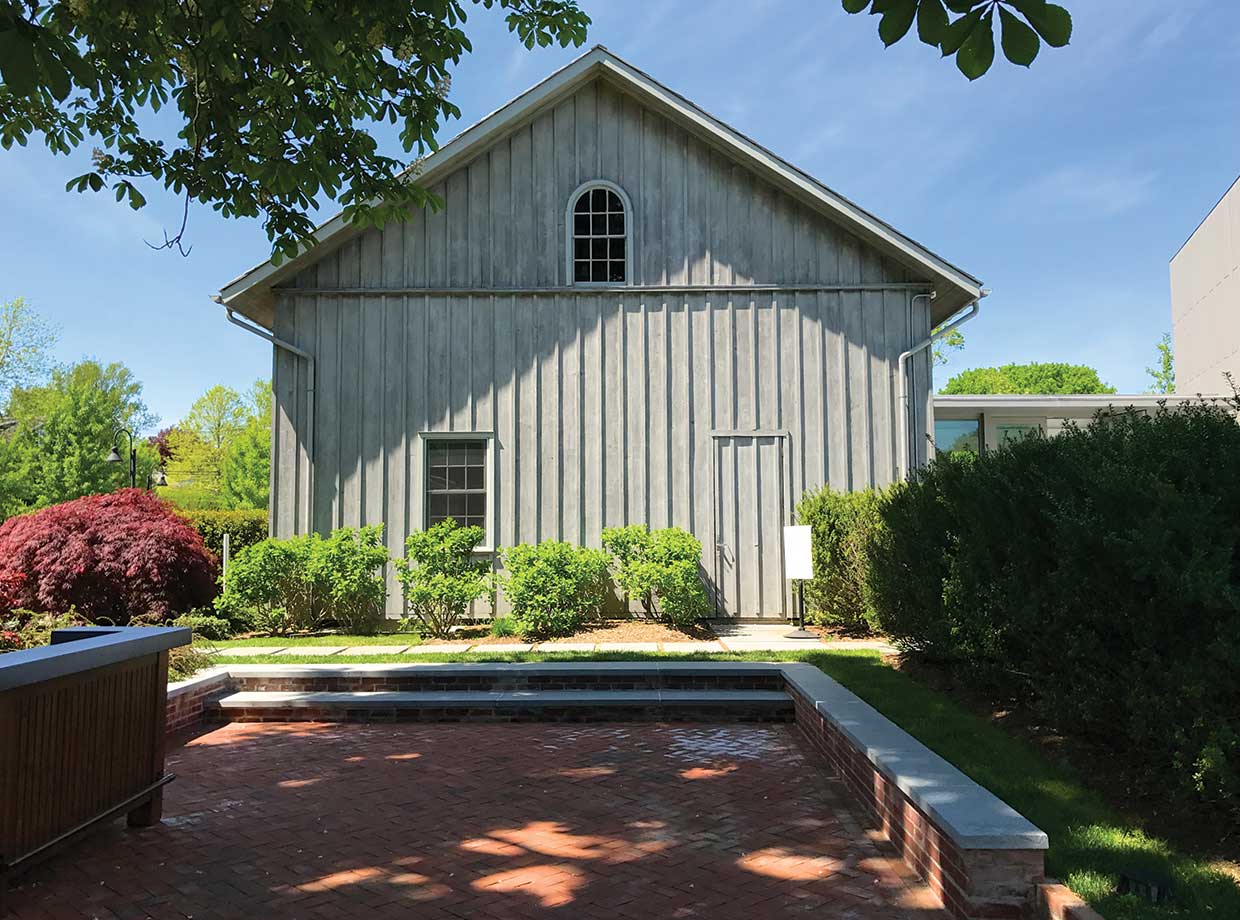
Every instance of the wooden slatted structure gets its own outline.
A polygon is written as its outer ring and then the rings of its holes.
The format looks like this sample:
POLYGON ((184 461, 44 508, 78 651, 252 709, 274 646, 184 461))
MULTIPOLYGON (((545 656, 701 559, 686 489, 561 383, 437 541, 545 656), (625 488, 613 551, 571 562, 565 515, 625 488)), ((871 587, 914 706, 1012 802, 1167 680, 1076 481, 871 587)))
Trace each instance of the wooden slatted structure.
POLYGON ((163 786, 171 777, 165 776, 165 714, 169 648, 189 643, 190 633, 183 629, 58 629, 50 646, 0 656, 0 899, 8 876, 43 857, 95 824, 126 812, 131 826, 144 826, 159 821, 163 786))

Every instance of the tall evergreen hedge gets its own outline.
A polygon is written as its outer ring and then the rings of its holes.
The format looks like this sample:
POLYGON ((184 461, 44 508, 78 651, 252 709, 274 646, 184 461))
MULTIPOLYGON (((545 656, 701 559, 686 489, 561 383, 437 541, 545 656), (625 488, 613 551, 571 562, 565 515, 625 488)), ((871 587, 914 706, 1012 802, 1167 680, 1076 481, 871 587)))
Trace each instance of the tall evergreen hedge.
POLYGON ((263 510, 205 510, 184 510, 180 512, 200 534, 209 550, 218 557, 222 558, 224 533, 230 534, 230 552, 234 554, 243 548, 259 543, 268 538, 268 513, 263 510))
POLYGON ((868 570, 867 546, 875 528, 880 525, 880 493, 874 490, 838 492, 825 487, 807 492, 797 505, 797 523, 811 527, 814 578, 804 586, 807 622, 831 626, 858 635, 870 635, 878 624, 868 596, 866 581, 868 570))
POLYGON ((1184 408, 1102 418, 1052 439, 1031 438, 978 458, 942 457, 884 498, 868 549, 867 594, 882 630, 905 647, 951 662, 960 680, 1011 690, 1066 732, 1098 739, 1152 779, 1240 809, 1240 430, 1233 406, 1195 404, 1184 408))

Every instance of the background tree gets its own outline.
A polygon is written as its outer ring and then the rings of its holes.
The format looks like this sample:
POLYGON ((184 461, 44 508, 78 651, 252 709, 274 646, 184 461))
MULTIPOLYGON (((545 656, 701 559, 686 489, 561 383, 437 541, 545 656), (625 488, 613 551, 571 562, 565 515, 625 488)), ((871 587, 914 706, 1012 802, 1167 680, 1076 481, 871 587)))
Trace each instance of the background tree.
POLYGON ((1116 393, 1115 388, 1103 382, 1095 369, 1086 366, 1063 363, 1031 363, 1021 365, 1009 364, 999 367, 977 368, 964 371, 952 377, 940 392, 947 395, 1026 394, 1050 394, 1059 395, 1116 393))
POLYGON ((0 304, 0 410, 14 387, 28 386, 48 373, 51 365, 50 352, 57 339, 56 331, 41 319, 22 297, 0 304))
POLYGON ((161 464, 167 464, 171 458, 171 448, 168 441, 168 437, 174 429, 170 426, 159 430, 156 434, 147 438, 147 442, 157 453, 161 464))
MULTIPOLYGON (((93 153, 93 169, 69 182, 67 188, 97 192, 108 189, 136 210, 146 202, 136 180, 148 179, 185 197, 185 214, 191 200, 210 205, 225 216, 260 217, 278 255, 290 255, 310 239, 314 221, 307 212, 320 195, 339 201, 348 219, 366 224, 404 216, 432 199, 405 171, 408 163, 380 154, 366 126, 373 122, 401 123, 400 139, 406 152, 433 150, 441 120, 460 115, 448 98, 449 68, 472 49, 464 28, 468 3, 463 0, 412 3, 408 0, 260 0, 170 0, 164 3, 136 3, 117 0, 0 0, 0 143, 5 149, 38 136, 55 153, 68 154, 92 137, 104 146, 93 153), (138 114, 160 111, 162 125, 175 125, 175 140, 142 130, 138 114)), ((474 4, 506 10, 508 27, 524 46, 583 44, 589 19, 572 0, 474 0, 474 4)), ((185 222, 164 245, 180 245, 185 222)))
POLYGON ((937 367, 946 365, 950 358, 951 353, 962 350, 965 345, 965 339, 963 333, 957 329, 934 342, 932 349, 933 365, 937 367))
POLYGON ((1072 17, 1066 9, 1046 0, 842 0, 843 8, 850 13, 868 12, 880 16, 878 31, 883 43, 889 47, 905 37, 916 22, 918 37, 923 43, 940 48, 944 57, 954 56, 958 70, 972 81, 989 71, 995 57, 995 30, 998 23, 1004 55, 1011 63, 1028 67, 1036 58, 1043 42, 1053 47, 1066 47, 1072 36, 1072 17))
POLYGON ((230 443, 242 431, 247 419, 246 407, 238 391, 226 386, 215 385, 194 402, 187 414, 168 435, 168 445, 171 453, 166 472, 171 483, 178 485, 191 484, 211 492, 219 492, 222 484, 224 458, 230 443))
POLYGON ((1175 390, 1175 377, 1173 345, 1171 335, 1167 332, 1156 345, 1158 353, 1157 367, 1146 367, 1146 373, 1152 380, 1153 392, 1163 394, 1173 394, 1175 390))
POLYGON ((269 498, 271 459, 270 452, 271 440, 272 394, 270 380, 258 380, 249 393, 249 416, 240 432, 233 438, 224 455, 221 471, 221 494, 230 508, 267 510, 269 498))
MULTIPOLYGON (((47 384, 13 390, 8 408, 17 425, 8 437, 0 438, 0 514, 4 517, 87 495, 108 492, 127 484, 128 465, 106 462, 116 427, 124 426, 138 433, 152 426, 154 418, 141 399, 142 386, 124 365, 86 360, 67 368, 55 370, 47 384)), ((137 485, 142 486, 157 461, 157 453, 144 442, 134 442, 138 450, 137 485)))

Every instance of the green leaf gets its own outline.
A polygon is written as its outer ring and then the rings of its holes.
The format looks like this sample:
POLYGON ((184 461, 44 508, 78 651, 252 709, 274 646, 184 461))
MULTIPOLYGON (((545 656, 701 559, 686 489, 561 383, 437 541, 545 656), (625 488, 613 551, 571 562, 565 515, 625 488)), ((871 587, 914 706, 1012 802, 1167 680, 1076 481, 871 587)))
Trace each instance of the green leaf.
POLYGON ((41 76, 41 81, 49 90, 57 101, 63 101, 69 94, 72 85, 69 72, 48 46, 44 45, 36 45, 34 49, 36 58, 41 76))
POLYGON ((940 46, 944 56, 949 56, 957 53, 980 22, 982 15, 981 10, 976 10, 951 23, 944 32, 940 46))
POLYGON ((97 81, 96 73, 92 66, 78 54, 77 50, 71 45, 65 43, 60 54, 60 59, 81 88, 93 88, 97 81))
POLYGON ((33 42, 25 35, 14 29, 0 31, 0 78, 8 89, 17 96, 24 96, 33 93, 37 87, 37 74, 33 42))
POLYGON ((921 0, 918 10, 918 32, 920 40, 927 45, 938 46, 948 26, 948 15, 941 0, 921 0))
POLYGON ((1014 64, 1029 67, 1038 55, 1040 48, 1040 42, 1036 32, 1004 7, 999 6, 1002 29, 1002 48, 1007 59, 1014 64))
POLYGON ((956 58, 957 68, 970 80, 976 80, 987 72, 993 63, 995 50, 992 13, 987 12, 957 53, 956 58))
POLYGON ((1063 47, 1069 44, 1073 29, 1071 14, 1063 7, 1041 0, 1011 0, 1011 5, 1021 12, 1045 42, 1052 47, 1063 47))
POLYGON ((902 0, 902 2, 892 4, 891 9, 883 15, 879 27, 879 34, 885 45, 889 47, 902 39, 908 32, 917 14, 917 5, 916 0, 902 0))
POLYGON ((869 5, 870 0, 842 0, 843 7, 846 12, 855 14, 864 11, 869 5))

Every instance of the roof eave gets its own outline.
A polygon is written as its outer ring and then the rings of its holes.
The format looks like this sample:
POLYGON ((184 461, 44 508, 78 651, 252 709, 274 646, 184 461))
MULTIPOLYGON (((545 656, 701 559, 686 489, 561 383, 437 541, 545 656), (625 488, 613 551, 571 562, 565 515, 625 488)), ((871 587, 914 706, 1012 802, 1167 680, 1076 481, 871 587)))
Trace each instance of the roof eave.
MULTIPOLYGON (((931 308, 931 321, 936 325, 982 295, 982 282, 945 260, 744 135, 714 117, 649 76, 598 45, 448 141, 425 159, 418 181, 428 184, 516 127, 526 116, 572 91, 599 72, 612 76, 622 87, 641 96, 692 129, 694 133, 730 152, 741 153, 755 170, 839 222, 867 242, 916 271, 925 271, 934 278, 930 283, 936 295, 931 308)), ((221 301, 270 329, 274 298, 270 288, 298 272, 305 264, 344 242, 349 225, 340 213, 316 228, 313 235, 316 245, 302 248, 297 255, 275 266, 269 259, 238 276, 220 289, 221 301)))

